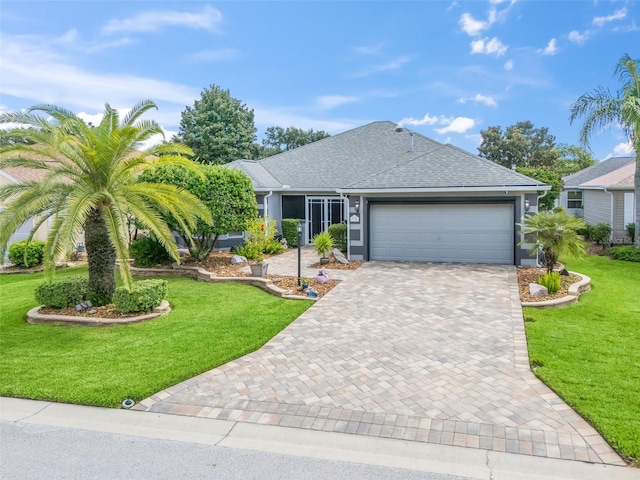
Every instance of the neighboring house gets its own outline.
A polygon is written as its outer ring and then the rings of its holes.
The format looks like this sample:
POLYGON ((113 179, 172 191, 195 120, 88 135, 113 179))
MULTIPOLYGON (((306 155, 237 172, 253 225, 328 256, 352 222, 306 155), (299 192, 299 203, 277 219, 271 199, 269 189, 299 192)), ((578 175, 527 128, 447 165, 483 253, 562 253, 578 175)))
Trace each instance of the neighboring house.
MULTIPOLYGON (((0 186, 12 184, 20 184, 29 181, 33 181, 40 182, 44 177, 46 172, 42 170, 23 167, 8 167, 0 170, 0 186)), ((15 242, 26 239, 29 237, 31 231, 35 225, 33 217, 31 218, 21 226, 10 238, 9 245, 15 242)), ((35 239, 45 241, 48 233, 48 229, 49 225, 46 221, 37 231, 34 237, 35 239)), ((6 203, 0 200, 0 212, 6 208, 6 203)))
POLYGON ((595 165, 563 178, 565 185, 560 197, 560 205, 566 208, 568 212, 583 218, 587 224, 592 225, 600 223, 608 223, 612 228, 611 243, 625 243, 629 241, 627 237, 626 225, 634 222, 635 214, 634 180, 635 168, 635 157, 615 157, 602 161, 595 165))
POLYGON ((537 261, 527 253, 527 245, 519 246, 522 236, 517 225, 527 211, 537 212, 538 191, 551 188, 544 184, 448 144, 442 144, 387 121, 372 123, 259 161, 237 160, 227 165, 245 172, 253 182, 260 212, 280 222, 282 218, 304 219, 304 243, 309 244, 314 235, 326 230, 333 223, 348 222, 348 254, 351 259, 482 263, 533 265, 537 261))

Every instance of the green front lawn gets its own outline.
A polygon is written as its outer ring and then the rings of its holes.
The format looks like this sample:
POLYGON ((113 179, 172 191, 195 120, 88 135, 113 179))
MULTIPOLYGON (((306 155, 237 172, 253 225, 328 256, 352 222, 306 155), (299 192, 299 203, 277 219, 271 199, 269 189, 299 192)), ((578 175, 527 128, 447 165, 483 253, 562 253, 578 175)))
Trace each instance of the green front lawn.
POLYGON ((593 290, 581 296, 578 303, 569 307, 543 310, 525 308, 526 330, 531 365, 541 365, 535 371, 536 375, 593 425, 622 456, 637 462, 640 458, 640 263, 613 261, 598 255, 567 261, 567 268, 591 276, 593 290))
MULTIPOLYGON (((25 313, 36 305, 33 293, 35 287, 44 280, 42 274, 0 275, 0 395, 82 404, 117 407, 123 399, 130 398, 138 401, 163 389, 246 354, 259 348, 307 309, 311 303, 307 301, 286 300, 273 296, 254 287, 236 284, 210 284, 182 278, 170 278, 168 298, 173 310, 170 314, 146 323, 109 327, 66 327, 28 324, 25 320, 25 313)), ((56 277, 86 274, 86 267, 60 271, 56 277)))

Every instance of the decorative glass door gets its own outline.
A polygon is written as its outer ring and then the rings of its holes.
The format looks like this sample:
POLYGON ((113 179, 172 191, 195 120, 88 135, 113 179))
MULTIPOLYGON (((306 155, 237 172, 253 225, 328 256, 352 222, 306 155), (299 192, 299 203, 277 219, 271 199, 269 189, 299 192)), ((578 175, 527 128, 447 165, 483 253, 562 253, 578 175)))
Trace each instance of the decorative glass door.
POLYGON ((336 223, 341 223, 345 220, 344 201, 338 197, 307 197, 307 243, 310 243, 313 237, 319 233, 327 231, 329 226, 336 223))

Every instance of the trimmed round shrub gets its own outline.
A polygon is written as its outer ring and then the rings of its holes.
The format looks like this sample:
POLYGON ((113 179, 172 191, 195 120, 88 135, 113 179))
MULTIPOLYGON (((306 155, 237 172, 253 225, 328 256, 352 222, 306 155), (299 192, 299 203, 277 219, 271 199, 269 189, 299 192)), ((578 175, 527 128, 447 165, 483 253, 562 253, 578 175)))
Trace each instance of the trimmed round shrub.
POLYGON ((610 237, 612 230, 610 225, 606 223, 600 223, 588 227, 588 235, 590 240, 595 242, 600 245, 604 245, 609 242, 610 237))
POLYGON ((88 278, 84 277, 75 277, 71 278, 67 278, 41 284, 35 289, 35 296, 38 303, 46 307, 53 308, 68 308, 76 305, 86 299, 88 288, 88 278))
POLYGON ((9 248, 9 260, 16 266, 22 268, 28 268, 42 264, 44 256, 45 243, 37 240, 33 240, 30 242, 23 240, 11 244, 9 248))
POLYGON ((144 280, 134 283, 130 291, 123 287, 118 287, 113 296, 113 303, 118 311, 125 313, 140 312, 149 312, 160 305, 162 301, 166 296, 168 287, 167 281, 159 279, 153 279, 149 280, 144 280))
POLYGON ((173 259, 161 243, 157 241, 154 237, 150 236, 141 238, 132 242, 129 248, 129 253, 134 262, 132 263, 136 267, 154 267, 158 265, 167 265, 172 263, 173 259))

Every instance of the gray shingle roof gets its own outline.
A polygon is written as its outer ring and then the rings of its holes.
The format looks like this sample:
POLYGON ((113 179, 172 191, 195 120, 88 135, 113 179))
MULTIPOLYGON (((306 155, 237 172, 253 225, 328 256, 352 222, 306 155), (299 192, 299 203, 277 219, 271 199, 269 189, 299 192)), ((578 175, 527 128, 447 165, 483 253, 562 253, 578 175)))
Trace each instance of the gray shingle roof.
POLYGON ((565 177, 563 179, 566 188, 577 187, 583 183, 588 182, 602 176, 614 171, 626 165, 635 161, 635 157, 613 157, 599 162, 592 166, 565 177))
POLYGON ((230 163, 228 167, 242 169, 250 176, 256 189, 279 189, 286 185, 290 186, 291 190, 306 189, 333 191, 340 189, 430 188, 527 186, 538 187, 544 184, 451 145, 444 145, 407 129, 397 130, 395 122, 377 121, 259 161, 240 160, 230 163))
POLYGON ((491 161, 472 154, 452 145, 448 144, 398 166, 392 167, 384 171, 375 173, 352 184, 345 189, 359 189, 436 188, 493 187, 530 186, 535 187, 543 185, 542 183, 501 166, 491 161))

